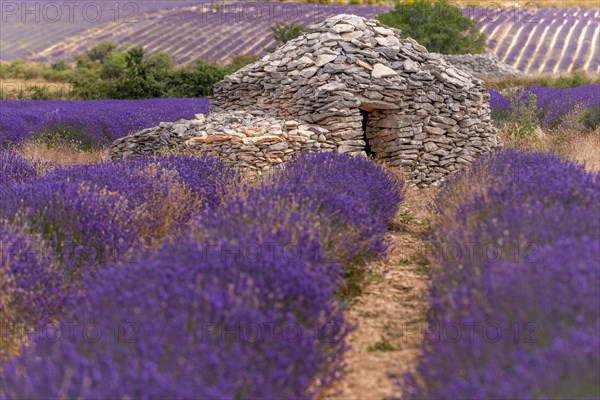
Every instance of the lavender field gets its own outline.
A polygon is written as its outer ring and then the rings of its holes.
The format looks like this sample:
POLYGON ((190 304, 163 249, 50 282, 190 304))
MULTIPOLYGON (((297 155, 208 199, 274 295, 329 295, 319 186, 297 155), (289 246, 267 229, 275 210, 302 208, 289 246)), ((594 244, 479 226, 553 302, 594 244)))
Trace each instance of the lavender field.
POLYGON ((597 44, 600 37, 600 9, 568 8, 559 9, 541 8, 530 2, 526 7, 520 11, 491 9, 471 10, 469 14, 476 20, 481 31, 487 34, 489 39, 487 45, 489 51, 495 54, 506 63, 515 67, 528 74, 553 73, 568 71, 576 67, 593 74, 600 74, 600 50, 597 44))
MULTIPOLYGON (((190 0, 135 2, 80 2, 73 22, 49 21, 54 1, 0 2, 0 60, 24 59, 49 61, 81 55, 75 64, 43 64, 50 76, 70 75, 74 89, 84 87, 92 100, 0 100, 0 400, 93 399, 269 400, 422 399, 600 399, 600 88, 599 9, 535 8, 455 8, 466 24, 488 34, 487 50, 530 75, 481 80, 379 22, 351 16, 333 18, 254 64, 250 57, 228 66, 202 64, 179 67, 166 57, 148 56, 166 50, 180 65, 208 59, 224 63, 241 54, 260 54, 276 44, 269 27, 277 20, 309 24, 343 12, 373 18, 391 7, 326 3, 226 2, 222 6, 190 0), (45 20, 21 22, 21 6, 46 12, 45 20), (107 39, 125 48, 145 47, 127 52, 101 46, 85 53, 94 42, 107 39)), ((443 36, 450 24, 426 26, 443 36)))
MULTIPOLYGON (((387 251, 384 234, 403 200, 406 185, 376 163, 347 155, 317 154, 301 157, 257 185, 246 186, 220 160, 209 157, 171 156, 108 164, 67 167, 42 165, 7 152, 0 154, 0 174, 2 310, 3 342, 0 398, 310 398, 340 379, 348 335, 355 329, 344 317, 348 272, 360 270, 387 251)), ((416 371, 397 381, 405 398, 560 398, 564 395, 586 398, 598 393, 599 263, 599 219, 589 217, 600 213, 600 176, 549 154, 507 151, 486 157, 444 185, 436 200, 439 216, 433 230, 431 263, 440 266, 431 271, 429 332, 439 332, 428 336, 416 371), (476 244, 475 251, 449 252, 448 244, 476 244), (449 336, 448 327, 471 327, 469 336, 449 336), (556 365, 548 375, 548 363, 556 365)))
POLYGON ((0 149, 6 149, 43 136, 60 136, 88 148, 103 148, 115 140, 142 129, 158 125, 161 121, 175 121, 181 119, 193 119, 195 114, 207 114, 209 104, 207 99, 191 99, 110 100, 84 101, 2 101, 0 109, 0 149))
POLYGON ((401 183, 377 164, 347 155, 319 154, 300 158, 257 187, 243 187, 223 163, 213 158, 173 157, 140 160, 135 162, 50 169, 40 175, 38 166, 9 153, 0 154, 3 251, 2 264, 2 324, 9 329, 2 347, 9 350, 21 340, 21 329, 37 327, 42 334, 3 366, 0 398, 82 397, 87 398, 239 398, 312 397, 314 383, 326 384, 338 375, 345 346, 344 338, 352 327, 343 318, 344 303, 336 296, 344 290, 343 278, 348 268, 356 268, 385 251, 384 232, 402 200, 401 183), (79 339, 54 341, 47 333, 48 328, 74 335, 79 339), (86 340, 91 325, 105 334, 95 340, 86 340), (236 330, 251 337, 241 340, 223 335, 236 330), (264 334, 267 326, 274 330, 271 336, 264 334))
POLYGON ((408 398, 594 398, 600 390, 598 378, 600 368, 598 356, 600 320, 600 258, 600 219, 591 217, 600 215, 600 176, 584 171, 580 166, 548 154, 508 151, 482 159, 468 172, 460 175, 442 189, 436 202, 441 217, 433 230, 438 268, 432 274, 429 327, 431 332, 452 326, 448 334, 427 337, 416 373, 405 376, 404 389, 408 398), (448 244, 459 245, 457 253, 452 248, 448 244))

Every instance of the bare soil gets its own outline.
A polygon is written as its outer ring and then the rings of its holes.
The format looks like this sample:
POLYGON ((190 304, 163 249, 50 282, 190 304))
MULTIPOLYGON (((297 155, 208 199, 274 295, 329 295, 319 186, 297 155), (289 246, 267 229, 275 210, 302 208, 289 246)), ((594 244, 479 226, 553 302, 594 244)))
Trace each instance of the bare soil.
POLYGON ((370 264, 364 290, 347 311, 346 319, 357 328, 348 336, 348 343, 351 347, 345 356, 346 368, 342 380, 323 391, 319 397, 323 399, 385 399, 398 396, 400 388, 394 382, 400 382, 403 374, 414 369, 420 352, 422 334, 428 305, 428 267, 426 259, 427 247, 424 235, 428 232, 431 215, 428 206, 434 190, 409 189, 402 207, 387 235, 390 244, 387 256, 370 264))

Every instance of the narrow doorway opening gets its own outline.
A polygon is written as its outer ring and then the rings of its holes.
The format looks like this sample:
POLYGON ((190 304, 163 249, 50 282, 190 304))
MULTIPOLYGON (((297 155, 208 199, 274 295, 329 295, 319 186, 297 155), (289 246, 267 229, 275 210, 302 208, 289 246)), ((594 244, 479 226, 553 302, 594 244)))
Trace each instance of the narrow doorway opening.
POLYGON ((365 153, 369 156, 373 156, 373 153, 369 143, 369 138, 367 134, 368 124, 369 114, 371 114, 367 111, 360 109, 360 111, 362 119, 362 125, 363 139, 366 143, 365 148, 365 153))

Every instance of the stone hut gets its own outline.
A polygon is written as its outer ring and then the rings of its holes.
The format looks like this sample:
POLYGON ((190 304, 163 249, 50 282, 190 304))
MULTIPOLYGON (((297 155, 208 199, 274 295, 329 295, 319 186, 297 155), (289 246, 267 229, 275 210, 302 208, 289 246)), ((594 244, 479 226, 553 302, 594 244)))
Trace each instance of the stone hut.
POLYGON ((295 118, 318 125, 330 131, 326 136, 336 143, 338 152, 364 153, 389 162, 393 166, 403 166, 418 185, 428 185, 464 164, 470 164, 478 154, 496 149, 501 142, 491 121, 488 93, 483 82, 469 73, 453 67, 436 54, 432 54, 411 38, 402 38, 400 31, 361 17, 343 14, 332 17, 319 24, 311 26, 305 34, 279 48, 273 53, 227 77, 216 85, 211 108, 227 110, 260 109, 281 119, 295 118))
POLYGON ((413 39, 402 38, 399 30, 387 27, 376 21, 352 15, 337 15, 311 27, 300 37, 288 42, 260 60, 243 68, 216 84, 209 115, 201 121, 181 121, 152 128, 115 142, 110 150, 109 157, 154 152, 162 145, 173 147, 183 146, 204 153, 220 154, 234 166, 261 171, 288 160, 296 153, 317 150, 344 152, 360 155, 368 155, 404 169, 417 186, 429 186, 463 165, 471 164, 477 156, 501 146, 501 141, 491 121, 488 93, 482 81, 448 63, 439 55, 430 53, 413 39), (261 123, 259 129, 252 128, 255 123, 261 123))

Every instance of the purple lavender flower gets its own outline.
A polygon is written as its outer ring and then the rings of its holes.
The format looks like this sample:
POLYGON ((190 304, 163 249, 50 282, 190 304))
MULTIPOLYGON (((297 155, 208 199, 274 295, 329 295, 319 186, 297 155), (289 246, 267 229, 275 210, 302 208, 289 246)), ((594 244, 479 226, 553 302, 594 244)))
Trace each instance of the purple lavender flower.
POLYGON ((529 92, 536 94, 538 101, 538 108, 541 112, 542 116, 541 122, 544 127, 553 127, 558 125, 568 113, 573 111, 577 105, 583 110, 597 109, 600 108, 600 85, 595 84, 571 88, 564 89, 560 88, 530 87, 526 89, 525 94, 529 92))
POLYGON ((164 121, 173 121, 181 119, 193 119, 195 114, 208 113, 208 99, 149 99, 147 100, 104 100, 82 101, 3 101, 0 110, 0 149, 5 149, 12 145, 17 145, 42 135, 58 135, 66 139, 76 141, 86 148, 104 146, 117 139, 139 130, 155 126, 164 121))
MULTIPOLYGON (((117 264, 85 271, 80 292, 69 301, 61 319, 62 340, 41 339, 4 365, 0 393, 1 398, 39 397, 134 398, 312 398, 315 394, 315 384, 325 384, 339 377, 349 327, 343 316, 343 307, 337 296, 345 269, 337 262, 321 257, 334 241, 343 246, 351 257, 343 260, 350 265, 360 258, 365 242, 370 249, 382 249, 380 245, 372 246, 374 234, 380 240, 402 197, 398 182, 378 165, 356 157, 332 154, 303 156, 256 188, 237 187, 237 194, 213 211, 202 212, 193 223, 205 229, 201 235, 195 229, 165 241, 158 249, 147 251, 141 261, 128 265, 117 264), (330 225, 339 228, 338 237, 326 236, 330 225)), ((97 183, 109 187, 108 171, 96 176, 91 168, 73 168, 70 183, 89 182, 89 177, 98 176, 97 183)), ((191 170, 185 159, 138 160, 132 165, 154 163, 183 174, 191 170)), ((209 164, 208 186, 220 187, 213 175, 229 177, 229 173, 209 164)), ((198 179, 182 178, 195 194, 206 192, 198 179)), ((61 182, 60 171, 48 175, 47 182, 61 182)))
POLYGON ((501 115, 505 115, 509 113, 511 109, 510 102, 501 94, 495 90, 491 89, 487 89, 490 95, 489 103, 493 114, 497 116, 501 115))
MULTIPOLYGON (((532 86, 525 88, 520 98, 525 101, 529 92, 536 95, 537 99, 537 107, 541 117, 541 125, 546 128, 558 126, 569 113, 579 107, 581 111, 600 109, 600 85, 595 84, 571 88, 556 88, 532 86)), ((496 115, 506 113, 510 111, 510 105, 508 100, 495 90, 489 89, 490 96, 490 106, 492 110, 496 115)))
POLYGON ((359 265, 385 251, 386 245, 383 236, 387 229, 387 225, 394 216, 402 199, 402 184, 380 166, 362 158, 331 153, 315 153, 301 156, 276 172, 271 180, 255 188, 251 188, 215 212, 202 213, 197 220, 200 224, 197 230, 201 236, 224 235, 230 238, 236 238, 240 235, 239 226, 258 226, 263 235, 267 235, 275 229, 284 229, 290 232, 302 232, 308 228, 322 244, 325 251, 337 261, 345 265, 359 265))
POLYGON ((35 163, 28 160, 14 152, 0 152, 0 185, 4 186, 15 183, 25 183, 30 182, 37 178, 39 174, 38 167, 35 163))
MULTIPOLYGON (((4 220, 0 220, 0 321, 4 334, 7 330, 17 334, 19 328, 25 326, 29 328, 47 323, 61 311, 66 294, 63 277, 58 270, 55 263, 56 258, 47 244, 38 237, 28 234, 27 228, 14 226, 4 220)), ((6 345, 7 338, 2 336, 2 348, 6 345)), ((5 356, 4 349, 0 349, 0 357, 5 356)))
POLYGON ((434 264, 430 302, 431 309, 421 358, 416 373, 404 376, 404 393, 407 398, 584 398, 598 393, 600 369, 597 350, 600 324, 600 262, 600 219, 593 217, 600 215, 600 176, 585 171, 581 166, 548 154, 505 151, 484 157, 443 187, 437 202, 441 221, 434 230, 434 264))
MULTIPOLYGON (((332 266, 318 265, 279 248, 250 258, 230 251, 256 244, 253 240, 241 242, 215 241, 210 245, 228 252, 229 257, 220 251, 207 253, 207 247, 193 239, 178 241, 135 265, 113 267, 94 275, 86 286, 86 297, 62 320, 65 326, 80 325, 73 332, 74 340, 70 340, 65 328, 63 339, 57 342, 43 339, 5 367, 0 396, 4 398, 45 396, 99 398, 120 398, 126 396, 138 398, 193 398, 200 397, 239 398, 306 397, 311 393, 310 386, 323 372, 326 377, 338 370, 347 330, 334 295, 335 284, 332 266), (91 323, 105 334, 93 342, 82 338, 91 323)), ((287 238, 274 236, 270 239, 276 243, 287 238)))
POLYGON ((195 214, 206 208, 217 207, 235 174, 219 159, 208 157, 171 156, 159 158, 144 158, 133 161, 56 168, 43 177, 27 184, 15 185, 0 190, 0 216, 9 219, 24 218, 33 230, 41 234, 50 241, 61 258, 70 261, 68 268, 79 269, 84 266, 136 257, 141 247, 154 243, 173 230, 184 224, 195 214))

